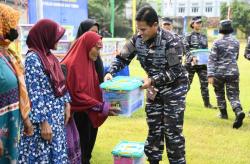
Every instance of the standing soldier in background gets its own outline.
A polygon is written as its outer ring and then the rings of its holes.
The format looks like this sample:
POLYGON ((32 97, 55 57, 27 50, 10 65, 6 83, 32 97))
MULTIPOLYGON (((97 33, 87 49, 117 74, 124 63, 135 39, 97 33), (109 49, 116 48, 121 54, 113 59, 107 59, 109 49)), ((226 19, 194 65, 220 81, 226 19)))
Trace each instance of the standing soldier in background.
POLYGON ((205 65, 196 65, 197 61, 197 60, 190 52, 191 50, 202 49, 207 49, 208 47, 208 41, 207 36, 201 33, 202 23, 201 17, 199 16, 198 16, 193 18, 191 23, 190 25, 193 30, 193 31, 186 36, 185 40, 187 53, 186 54, 186 59, 185 66, 188 72, 190 85, 191 85, 195 73, 197 73, 200 81, 201 88, 201 92, 204 103, 204 106, 207 108, 216 109, 210 104, 208 87, 207 74, 207 66, 205 65))
POLYGON ((111 79, 114 74, 129 64, 136 55, 141 65, 148 75, 144 80, 144 84, 142 85, 142 89, 147 89, 147 102, 145 111, 146 111, 148 127, 149 128, 148 135, 145 145, 144 151, 148 158, 150 164, 158 164, 162 159, 162 155, 164 148, 164 141, 165 139, 168 157, 170 164, 186 164, 185 155, 185 139, 182 133, 183 129, 183 125, 185 105, 185 100, 188 87, 188 79, 185 70, 181 64, 182 50, 182 45, 180 45, 180 39, 171 33, 160 28, 157 13, 152 7, 146 6, 137 11, 136 22, 139 33, 133 36, 131 40, 126 43, 121 52, 112 63, 109 70, 105 77, 105 80, 111 79))
POLYGON ((234 38, 230 35, 233 31, 230 20, 222 20, 220 23, 219 31, 222 35, 222 37, 214 42, 212 47, 211 54, 209 57, 208 66, 208 80, 210 84, 213 84, 215 93, 217 98, 217 102, 220 112, 220 118, 224 119, 228 119, 226 102, 225 95, 225 87, 226 89, 227 97, 231 104, 233 110, 236 116, 235 120, 232 127, 238 129, 242 125, 245 115, 243 111, 242 112, 242 107, 239 98, 239 72, 237 63, 239 52, 239 41, 234 38))
POLYGON ((165 30, 169 31, 173 31, 173 19, 172 19, 168 17, 164 17, 163 19, 162 17, 162 28, 165 30))
MULTIPOLYGON (((161 23, 161 27, 165 30, 170 32, 174 35, 180 39, 180 44, 182 45, 183 51, 183 56, 187 53, 188 53, 186 50, 186 46, 187 44, 185 38, 183 36, 179 35, 176 33, 175 32, 173 29, 174 28, 173 23, 173 19, 172 19, 168 17, 163 17, 161 23)), ((182 60, 181 61, 182 63, 182 60)))
POLYGON ((246 59, 250 60, 250 35, 248 38, 247 44, 245 50, 245 54, 244 55, 246 59))
MULTIPOLYGON (((246 59, 250 60, 250 35, 248 38, 247 44, 245 50, 245 54, 244 55, 246 59)), ((248 115, 250 118, 250 112, 249 110, 248 115)))

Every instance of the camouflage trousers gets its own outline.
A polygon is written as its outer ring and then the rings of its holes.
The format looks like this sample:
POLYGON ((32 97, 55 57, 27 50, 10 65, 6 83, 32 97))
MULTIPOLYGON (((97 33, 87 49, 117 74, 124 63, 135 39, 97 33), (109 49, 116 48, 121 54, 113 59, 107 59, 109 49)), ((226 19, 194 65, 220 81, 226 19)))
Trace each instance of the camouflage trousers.
POLYGON ((207 67, 204 65, 200 65, 202 66, 198 65, 192 66, 189 64, 190 65, 186 65, 186 69, 188 72, 188 76, 190 84, 191 87, 191 85, 195 74, 196 72, 199 78, 200 84, 200 88, 202 97, 205 104, 208 103, 209 103, 209 97, 208 84, 207 71, 207 67))
POLYGON ((225 109, 227 108, 225 96, 225 89, 226 87, 226 92, 228 100, 229 100, 232 107, 232 109, 241 108, 242 108, 241 105, 239 98, 239 76, 237 75, 233 76, 218 76, 214 77, 214 83, 213 85, 217 100, 217 104, 220 110, 221 109, 225 109))
POLYGON ((145 153, 149 160, 154 160, 159 161, 162 159, 162 155, 164 148, 164 139, 166 144, 166 148, 170 164, 186 164, 185 157, 185 139, 182 133, 183 129, 184 114, 185 106, 185 101, 186 93, 185 95, 176 97, 169 98, 168 100, 161 100, 147 101, 146 108, 147 120, 148 128, 149 128, 147 140, 145 144, 145 150, 144 148, 145 153))

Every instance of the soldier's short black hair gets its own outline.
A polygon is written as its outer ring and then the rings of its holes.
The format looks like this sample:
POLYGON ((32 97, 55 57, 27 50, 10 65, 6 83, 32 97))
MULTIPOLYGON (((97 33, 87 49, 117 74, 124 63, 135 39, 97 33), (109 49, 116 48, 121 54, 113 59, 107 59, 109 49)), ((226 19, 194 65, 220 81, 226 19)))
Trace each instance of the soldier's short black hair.
POLYGON ((168 17, 163 17, 162 20, 163 23, 173 24, 173 19, 172 19, 168 17))
POLYGON ((219 33, 224 34, 229 34, 234 32, 234 31, 231 24, 231 20, 222 20, 221 22, 220 20, 219 29, 219 33))
POLYGON ((191 28, 193 28, 193 24, 198 22, 202 22, 202 17, 200 16, 196 16, 192 18, 190 25, 191 28))
POLYGON ((152 26, 155 22, 159 23, 158 16, 155 10, 150 6, 145 6, 141 8, 140 8, 138 12, 137 13, 136 17, 136 21, 144 21, 148 24, 146 25, 152 26))

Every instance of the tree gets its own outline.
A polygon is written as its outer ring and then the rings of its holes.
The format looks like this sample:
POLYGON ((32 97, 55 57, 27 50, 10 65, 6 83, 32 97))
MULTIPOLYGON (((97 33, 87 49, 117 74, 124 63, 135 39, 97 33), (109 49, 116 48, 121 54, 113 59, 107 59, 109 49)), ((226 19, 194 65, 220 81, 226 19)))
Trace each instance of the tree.
MULTIPOLYGON (((250 35, 250 5, 246 2, 240 2, 236 0, 234 0, 232 4, 230 6, 231 10, 232 24, 235 29, 239 29, 241 31, 246 34, 246 37, 250 35)), ((221 18, 223 19, 227 19, 227 7, 226 3, 223 3, 221 6, 221 18)))
MULTIPOLYGON (((89 18, 95 19, 100 25, 102 29, 102 27, 106 27, 106 29, 109 29, 110 25, 111 15, 111 8, 110 1, 108 0, 89 0, 88 3, 88 8, 89 18)), ((131 22, 130 24, 129 20, 125 19, 125 12, 124 14, 125 2, 126 4, 127 0, 121 0, 123 1, 117 0, 115 2, 115 37, 125 37, 132 33, 131 22)))

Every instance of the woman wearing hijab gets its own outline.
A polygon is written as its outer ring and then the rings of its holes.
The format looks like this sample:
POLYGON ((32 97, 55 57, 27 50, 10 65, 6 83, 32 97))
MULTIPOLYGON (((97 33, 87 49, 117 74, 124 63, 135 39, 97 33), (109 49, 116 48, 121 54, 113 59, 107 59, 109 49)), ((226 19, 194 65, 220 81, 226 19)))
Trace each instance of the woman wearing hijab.
POLYGON ((68 163, 65 133, 65 126, 69 118, 70 106, 69 102, 70 98, 66 88, 66 84, 64 76, 57 58, 51 53, 50 49, 56 49, 57 43, 66 30, 52 20, 44 19, 36 23, 29 32, 26 42, 29 48, 29 50, 26 55, 25 66, 25 75, 29 96, 31 100, 31 111, 30 113, 31 121, 34 127, 34 135, 31 137, 27 137, 21 134, 20 148, 19 163, 40 163, 61 164, 68 163))
POLYGON ((63 60, 62 63, 66 65, 68 71, 67 80, 67 84, 72 100, 71 105, 71 109, 74 113, 78 127, 80 135, 81 148, 82 154, 82 164, 90 164, 91 154, 95 143, 98 126, 101 126, 106 119, 108 114, 112 115, 112 111, 107 104, 102 102, 102 93, 99 84, 100 84, 96 70, 94 61, 96 61, 102 47, 101 35, 100 37, 96 32, 88 31, 78 38, 69 51, 67 55, 63 60))
POLYGON ((23 72, 24 72, 22 63, 17 54, 9 48, 10 43, 14 41, 18 36, 16 28, 19 20, 19 13, 15 10, 8 6, 0 3, 0 164, 11 163, 16 163, 18 156, 17 145, 18 147, 18 139, 20 124, 20 115, 22 119, 24 124, 24 133, 27 135, 32 135, 33 131, 32 125, 29 116, 30 106, 27 89, 26 89, 23 72))
MULTIPOLYGON (((82 144, 86 143, 83 141, 90 141, 89 150, 92 150, 94 145, 98 129, 93 127, 90 120, 89 121, 88 115, 84 112, 78 112, 77 114, 73 114, 74 116, 74 120, 72 118, 70 121, 68 126, 67 127, 67 138, 69 134, 73 134, 73 129, 75 128, 75 124, 77 128, 80 136, 81 142, 78 138, 72 136, 72 137, 69 138, 76 138, 75 140, 76 140, 78 139, 79 140, 74 142, 77 144, 72 145, 72 147, 70 143, 68 138, 67 140, 68 142, 69 155, 76 154, 71 157, 77 158, 80 159, 77 157, 73 157, 78 155, 79 150, 77 150, 81 147, 82 148, 87 146, 82 144), (84 129, 88 129, 89 134, 87 135, 84 129), (78 147, 78 146, 78 142, 80 142, 82 146, 78 147), (68 127, 71 127, 71 133, 69 132, 68 127), (71 152, 75 150, 76 152, 71 152), (74 121, 75 119, 75 123, 74 123, 74 121)), ((98 33, 99 29, 99 24, 95 21, 91 19, 87 19, 80 23, 80 25, 77 32, 76 40, 88 31, 92 31, 93 32, 98 33)), ((96 71, 98 76, 99 82, 100 83, 104 82, 103 81, 104 75, 104 71, 103 62, 100 56, 98 54, 96 61, 94 61, 96 71)), ((77 132, 75 136, 79 136, 77 132)))
MULTIPOLYGON (((88 19, 80 23, 80 26, 79 26, 76 38, 77 39, 81 36, 86 32, 88 31, 92 31, 97 33, 99 32, 99 28, 100 28, 98 23, 95 21, 91 19, 88 19)), ((103 62, 100 56, 98 56, 96 61, 95 62, 95 68, 98 75, 99 81, 99 83, 102 83, 104 78, 104 71, 103 62)))
MULTIPOLYGON (((70 118, 68 123, 66 126, 67 149, 69 160, 71 164, 77 164, 81 163, 81 158, 82 160, 81 153, 81 148, 79 135, 78 130, 81 132, 82 127, 83 129, 82 125, 86 125, 86 127, 84 128, 90 127, 90 121, 87 116, 84 112, 84 114, 77 114, 77 116, 75 116, 76 122, 76 124, 73 117, 70 118)), ((94 20, 88 19, 80 23, 77 34, 75 41, 76 40, 87 31, 92 31, 98 33, 99 27, 99 26, 94 20)), ((103 64, 101 59, 99 55, 96 61, 95 62, 95 66, 99 79, 99 81, 103 82, 103 64)), ((97 131, 95 127, 91 132, 96 136, 97 131)), ((80 132, 81 138, 85 138, 82 136, 86 134, 81 133, 80 132)), ((63 67, 67 75, 67 69, 64 68, 64 64, 63 63, 63 67)), ((71 114, 72 117, 75 114, 71 114)))

